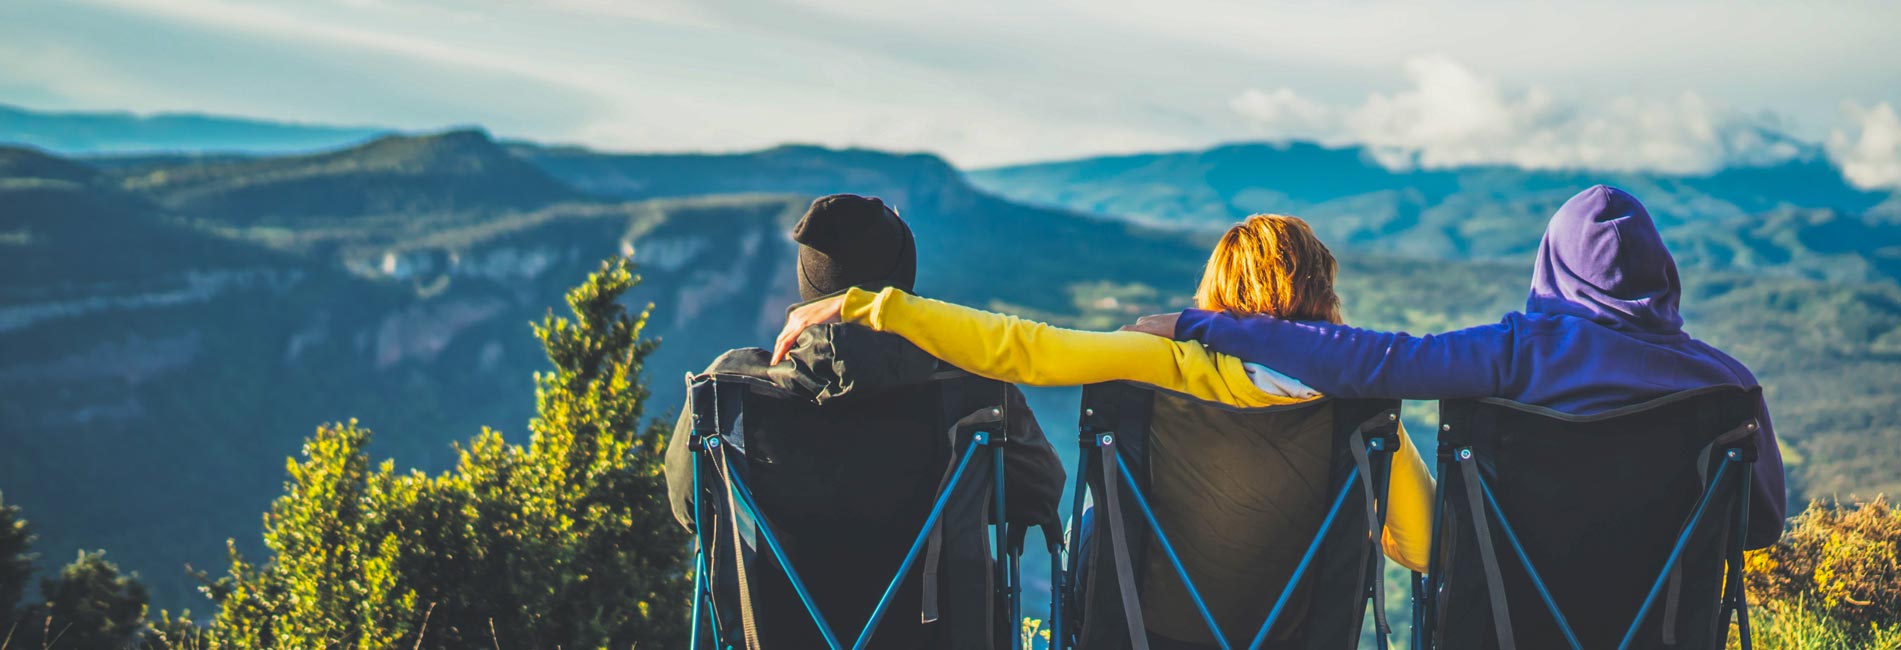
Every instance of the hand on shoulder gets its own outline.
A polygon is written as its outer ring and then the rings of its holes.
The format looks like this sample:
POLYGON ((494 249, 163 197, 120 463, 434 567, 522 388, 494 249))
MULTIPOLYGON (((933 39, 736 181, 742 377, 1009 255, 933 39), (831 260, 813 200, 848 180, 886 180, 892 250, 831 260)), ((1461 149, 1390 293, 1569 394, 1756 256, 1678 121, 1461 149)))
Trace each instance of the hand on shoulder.
POLYGON ((1135 323, 1121 327, 1119 331, 1129 331, 1145 333, 1170 339, 1174 338, 1176 324, 1181 313, 1167 313, 1140 317, 1135 323))
POLYGON ((787 322, 775 341, 771 362, 774 366, 780 363, 795 346, 800 335, 807 327, 839 322, 845 298, 842 294, 833 297, 816 300, 788 311, 787 322))

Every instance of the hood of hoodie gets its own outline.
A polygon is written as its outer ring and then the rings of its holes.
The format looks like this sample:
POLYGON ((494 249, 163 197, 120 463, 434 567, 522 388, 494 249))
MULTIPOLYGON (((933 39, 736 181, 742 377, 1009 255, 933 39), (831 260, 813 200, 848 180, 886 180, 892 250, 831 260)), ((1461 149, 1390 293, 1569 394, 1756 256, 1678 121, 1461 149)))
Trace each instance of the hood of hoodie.
POLYGON ((901 337, 868 329, 857 325, 837 323, 806 328, 782 364, 771 365, 769 351, 757 348, 736 349, 719 356, 704 373, 752 377, 798 397, 820 404, 835 400, 929 382, 941 367, 938 360, 901 337))
POLYGON ((1680 285, 1677 267, 1649 213, 1633 195, 1611 186, 1596 185, 1572 197, 1551 217, 1538 250, 1527 308, 1529 314, 1562 314, 1587 319, 1609 328, 1633 333, 1672 334, 1681 332, 1682 320, 1679 311, 1680 285))

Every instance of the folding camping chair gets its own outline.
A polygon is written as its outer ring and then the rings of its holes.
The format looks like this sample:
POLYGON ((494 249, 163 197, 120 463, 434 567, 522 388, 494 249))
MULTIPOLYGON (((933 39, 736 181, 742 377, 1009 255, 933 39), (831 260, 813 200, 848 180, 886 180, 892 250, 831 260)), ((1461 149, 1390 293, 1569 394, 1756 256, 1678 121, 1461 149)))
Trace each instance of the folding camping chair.
POLYGON ((845 403, 812 404, 748 376, 706 375, 688 377, 694 428, 694 513, 696 549, 692 648, 759 650, 820 647, 860 650, 868 647, 982 649, 1004 648, 1014 641, 1022 533, 1004 527, 1005 385, 954 371, 940 373, 931 382, 845 403), (846 466, 838 460, 844 450, 881 460, 846 466), (995 540, 987 539, 986 525, 994 525, 995 540), (841 513, 838 501, 857 504, 841 513))
POLYGON ((1749 645, 1747 600, 1742 588, 1742 544, 1749 513, 1748 493, 1755 458, 1757 389, 1714 387, 1683 392, 1593 416, 1575 416, 1495 398, 1442 401, 1438 490, 1431 565, 1426 584, 1425 618, 1414 647, 1453 648, 1516 648, 1721 648, 1732 612, 1737 615, 1745 650, 1749 645))
POLYGON ((1172 641, 1225 648, 1290 648, 1344 650, 1357 648, 1367 602, 1373 602, 1379 640, 1383 648, 1388 631, 1382 606, 1383 555, 1379 543, 1392 452, 1399 448, 1398 400, 1323 400, 1285 407, 1243 409, 1204 402, 1135 384, 1112 383, 1087 386, 1083 393, 1079 461, 1073 513, 1081 513, 1084 490, 1092 497, 1090 512, 1071 516, 1067 623, 1053 619, 1055 646, 1099 650, 1149 647, 1151 633, 1172 641), (1212 583, 1226 590, 1205 599, 1202 589, 1212 583), (1190 474, 1215 477, 1210 483, 1180 478, 1190 474), (1246 558, 1247 567, 1229 572, 1237 557, 1246 558))

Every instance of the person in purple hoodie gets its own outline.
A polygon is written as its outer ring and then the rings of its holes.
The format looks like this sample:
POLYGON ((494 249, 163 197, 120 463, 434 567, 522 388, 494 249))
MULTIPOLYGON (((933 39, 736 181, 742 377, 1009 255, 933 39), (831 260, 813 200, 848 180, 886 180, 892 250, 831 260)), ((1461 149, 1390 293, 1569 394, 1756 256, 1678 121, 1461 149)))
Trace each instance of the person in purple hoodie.
MULTIPOLYGON (((1680 287, 1677 268, 1648 212, 1635 197, 1617 188, 1599 185, 1573 196, 1552 217, 1539 247, 1525 313, 1508 313, 1500 323, 1423 336, 1369 330, 1322 322, 1298 322, 1197 310, 1147 317, 1129 329, 1205 343, 1211 350, 1270 367, 1325 394, 1343 398, 1440 399, 1498 397, 1575 414, 1591 414, 1685 390, 1714 385, 1757 386, 1753 373, 1732 357, 1684 332, 1678 308, 1680 287)), ((1759 453, 1751 495, 1753 513, 1744 545, 1752 549, 1770 545, 1780 536, 1786 511, 1783 466, 1766 405, 1758 403, 1759 453)))

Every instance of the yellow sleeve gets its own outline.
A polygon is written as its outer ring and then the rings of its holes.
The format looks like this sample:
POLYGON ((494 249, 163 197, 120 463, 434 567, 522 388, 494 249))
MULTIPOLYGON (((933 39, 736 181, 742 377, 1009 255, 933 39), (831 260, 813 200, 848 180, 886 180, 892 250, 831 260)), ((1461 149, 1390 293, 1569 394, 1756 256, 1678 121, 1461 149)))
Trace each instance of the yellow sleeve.
POLYGON ((1382 544, 1388 557, 1414 571, 1426 573, 1430 552, 1432 512, 1435 484, 1421 456, 1402 425, 1400 429, 1400 448, 1393 456, 1387 496, 1388 506, 1382 544))
MULTIPOLYGON (((1246 407, 1278 406, 1307 400, 1269 394, 1253 384, 1238 358, 1211 352, 1197 342, 1179 342, 1137 332, 1092 332, 1068 329, 914 296, 890 287, 875 293, 854 288, 846 292, 840 317, 845 321, 900 335, 933 356, 972 373, 1000 381, 1048 386, 1085 384, 1119 380, 1133 381, 1223 404, 1246 407)), ((1381 543, 1388 557, 1412 570, 1425 572, 1429 555, 1434 483, 1419 453, 1402 426, 1400 449, 1394 454, 1388 490, 1388 513, 1381 543)))
POLYGON ((1259 407, 1296 403, 1307 400, 1269 394, 1252 384, 1239 358, 1212 353, 1198 342, 1179 342, 1138 332, 1092 332, 1059 328, 1047 324, 913 296, 891 287, 875 293, 854 288, 845 293, 841 319, 899 335, 934 356, 971 373, 1000 381, 1043 386, 1079 385, 1119 380, 1134 381, 1208 401, 1236 406, 1259 407))

